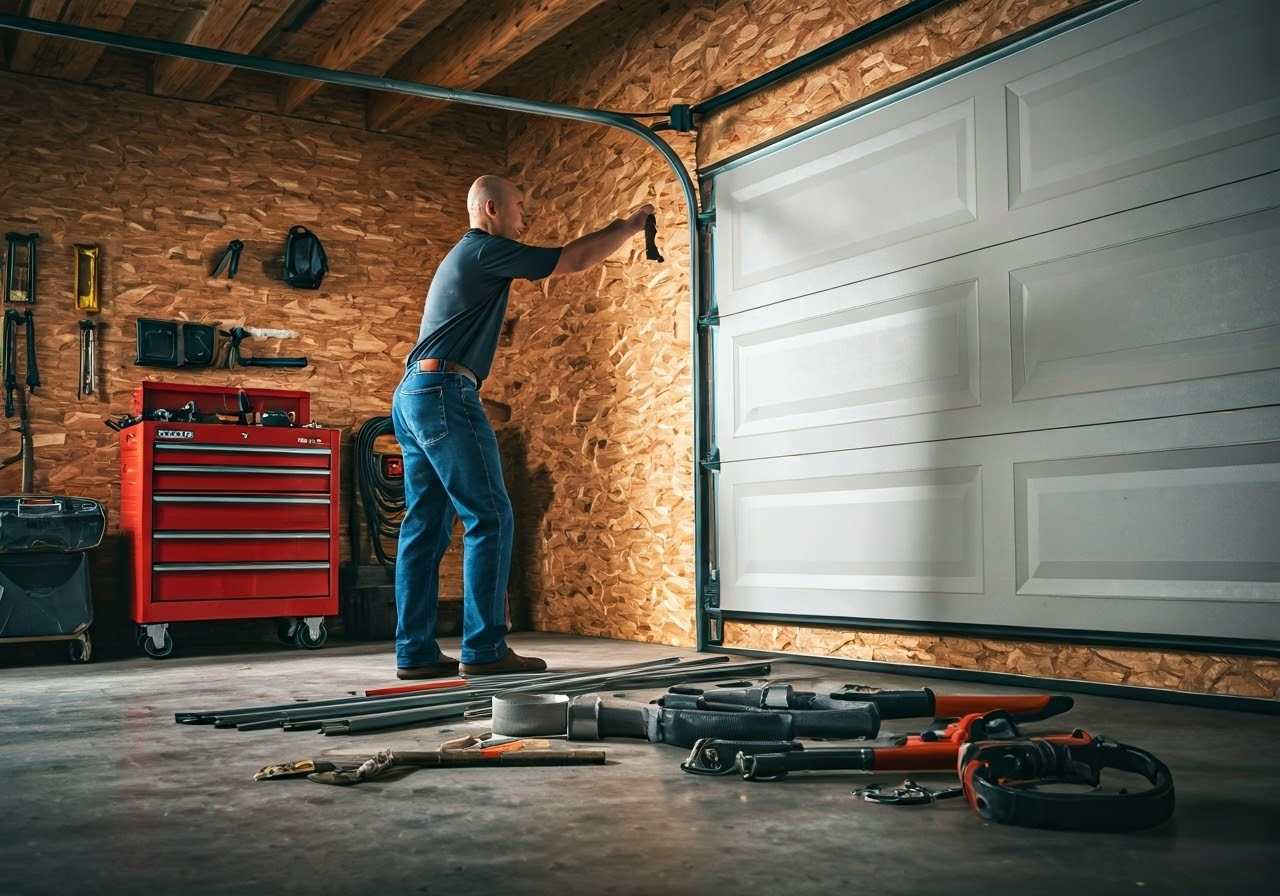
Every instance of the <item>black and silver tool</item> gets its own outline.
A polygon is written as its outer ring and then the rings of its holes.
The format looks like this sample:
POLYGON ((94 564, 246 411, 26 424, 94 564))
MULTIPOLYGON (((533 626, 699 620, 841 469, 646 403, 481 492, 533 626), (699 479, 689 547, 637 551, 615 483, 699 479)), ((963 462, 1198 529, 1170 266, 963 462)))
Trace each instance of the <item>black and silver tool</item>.
POLYGON ((79 398, 95 395, 97 390, 96 377, 96 343, 97 325, 92 319, 83 319, 79 321, 80 333, 80 367, 78 393, 79 398))

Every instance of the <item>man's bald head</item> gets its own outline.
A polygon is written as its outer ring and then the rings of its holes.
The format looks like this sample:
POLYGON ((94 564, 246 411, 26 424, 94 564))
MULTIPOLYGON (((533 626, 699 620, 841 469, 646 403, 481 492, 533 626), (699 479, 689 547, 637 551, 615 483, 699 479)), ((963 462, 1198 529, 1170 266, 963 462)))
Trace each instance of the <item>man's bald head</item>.
POLYGON ((524 228, 523 195, 519 187, 497 175, 483 175, 474 181, 468 193, 467 204, 470 226, 513 239, 517 239, 524 228))

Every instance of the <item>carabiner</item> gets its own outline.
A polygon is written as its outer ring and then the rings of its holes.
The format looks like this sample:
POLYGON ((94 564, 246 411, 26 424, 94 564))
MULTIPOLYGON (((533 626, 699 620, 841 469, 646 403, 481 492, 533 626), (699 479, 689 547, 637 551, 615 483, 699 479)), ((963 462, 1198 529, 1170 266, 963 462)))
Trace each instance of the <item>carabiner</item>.
POLYGON ((946 788, 931 790, 910 779, 906 779, 900 787, 886 791, 881 784, 874 784, 853 791, 854 796, 860 796, 868 801, 891 805, 919 805, 930 804, 939 800, 963 795, 963 787, 946 788))

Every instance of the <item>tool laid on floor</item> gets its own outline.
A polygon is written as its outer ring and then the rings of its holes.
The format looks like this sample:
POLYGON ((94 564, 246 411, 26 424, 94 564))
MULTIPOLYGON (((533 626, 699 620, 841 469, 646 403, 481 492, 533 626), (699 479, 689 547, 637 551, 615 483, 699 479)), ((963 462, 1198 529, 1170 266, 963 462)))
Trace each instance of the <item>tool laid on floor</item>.
POLYGON ((499 694, 492 697, 494 733, 515 735, 566 734, 569 740, 599 740, 610 737, 644 738, 652 742, 689 748, 701 738, 714 737, 748 740, 785 740, 795 737, 835 738, 873 738, 879 729, 879 715, 874 704, 847 702, 838 710, 772 711, 734 707, 727 711, 665 707, 602 698, 599 694, 585 694, 571 699, 565 694, 499 694))
POLYGON ((1060 830, 1114 832, 1144 829, 1171 818, 1176 801, 1172 774, 1165 764, 1148 751, 1098 737, 1086 743, 1059 742, 1045 736, 1011 741, 990 741, 965 744, 958 757, 958 769, 966 798, 974 811, 987 820, 999 823, 1060 830), (1103 790, 1100 771, 1107 767, 1143 777, 1152 787, 1134 792, 1125 787, 1103 790), (1074 784, 1076 791, 1062 790, 1074 784))
POLYGON ((1039 721, 1066 712, 1074 706, 1073 697, 1043 694, 1021 695, 940 695, 928 688, 916 690, 886 690, 857 685, 845 685, 843 690, 824 694, 794 690, 791 685, 770 684, 759 688, 739 689, 718 688, 706 690, 677 686, 657 700, 657 704, 670 708, 711 709, 731 710, 737 707, 770 710, 831 710, 845 708, 852 703, 870 703, 876 706, 881 719, 960 717, 970 714, 1006 710, 1014 722, 1039 721))
POLYGON ((680 768, 695 775, 722 776, 736 773, 747 781, 780 781, 793 771, 924 771, 957 768, 960 786, 930 789, 909 778, 895 789, 876 782, 852 791, 870 802, 901 806, 924 805, 963 794, 975 812, 985 819, 998 823, 1053 829, 1115 832, 1151 827, 1171 817, 1174 807, 1174 787, 1170 769, 1149 752, 1075 729, 1070 732, 1030 736, 1019 731, 1010 712, 997 710, 953 719, 937 719, 921 734, 894 738, 884 745, 809 748, 797 740, 763 741, 704 738, 696 742, 680 768), (1101 769, 1115 769, 1144 777, 1151 787, 1133 793, 1126 787, 1102 789, 1101 769))
MULTIPOLYGON (((881 745, 807 748, 796 740, 766 742, 705 737, 695 743, 688 758, 680 767, 687 772, 704 775, 726 775, 738 772, 745 781, 780 781, 793 771, 861 770, 866 771, 942 770, 954 768, 964 745, 973 741, 1013 740, 1023 737, 1008 712, 999 710, 988 713, 973 713, 959 720, 937 719, 921 734, 896 737, 881 745)), ((1092 736, 1077 729, 1069 733, 1045 736, 1051 741, 1071 745, 1082 745, 1091 742, 1092 736)))
POLYGON ((466 678, 452 678, 373 689, 367 689, 363 692, 366 697, 382 696, 397 694, 406 694, 436 690, 459 690, 464 689, 469 685, 466 678))
POLYGON ((339 785, 352 785, 384 776, 394 769, 499 766, 507 767, 595 765, 605 764, 605 751, 550 749, 547 741, 514 740, 477 749, 453 748, 431 751, 380 751, 362 762, 347 763, 329 760, 303 759, 265 767, 255 773, 254 780, 270 780, 301 777, 320 783, 339 785))

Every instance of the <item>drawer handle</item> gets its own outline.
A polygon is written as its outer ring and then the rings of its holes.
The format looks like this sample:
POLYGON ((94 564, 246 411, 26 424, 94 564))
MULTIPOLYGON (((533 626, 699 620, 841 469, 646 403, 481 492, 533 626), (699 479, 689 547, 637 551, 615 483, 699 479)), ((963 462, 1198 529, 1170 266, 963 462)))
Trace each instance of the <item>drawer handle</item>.
POLYGON ((231 532, 213 531, 186 531, 182 532, 154 532, 153 537, 158 540, 197 540, 201 541, 212 540, 287 540, 320 539, 327 540, 331 537, 328 532, 266 532, 244 531, 231 532))
POLYGON ((171 572, 202 571, 272 571, 329 569, 331 564, 325 562, 258 562, 256 563, 165 563, 152 565, 155 573, 171 572))
POLYGON ((224 445, 205 443, 185 443, 157 442, 154 447, 157 453, 162 451, 247 453, 305 455, 331 455, 331 449, 320 447, 281 447, 234 445, 224 445))
POLYGON ((202 473, 301 475, 328 477, 330 473, 329 468, 255 467, 228 465, 193 465, 157 464, 153 466, 153 471, 179 473, 185 472, 202 473))
POLYGON ((163 495, 157 495, 152 499, 158 503, 213 504, 260 504, 267 503, 275 505, 282 504, 319 504, 328 505, 331 501, 326 497, 307 498, 303 497, 286 497, 271 495, 239 497, 211 496, 163 495))

